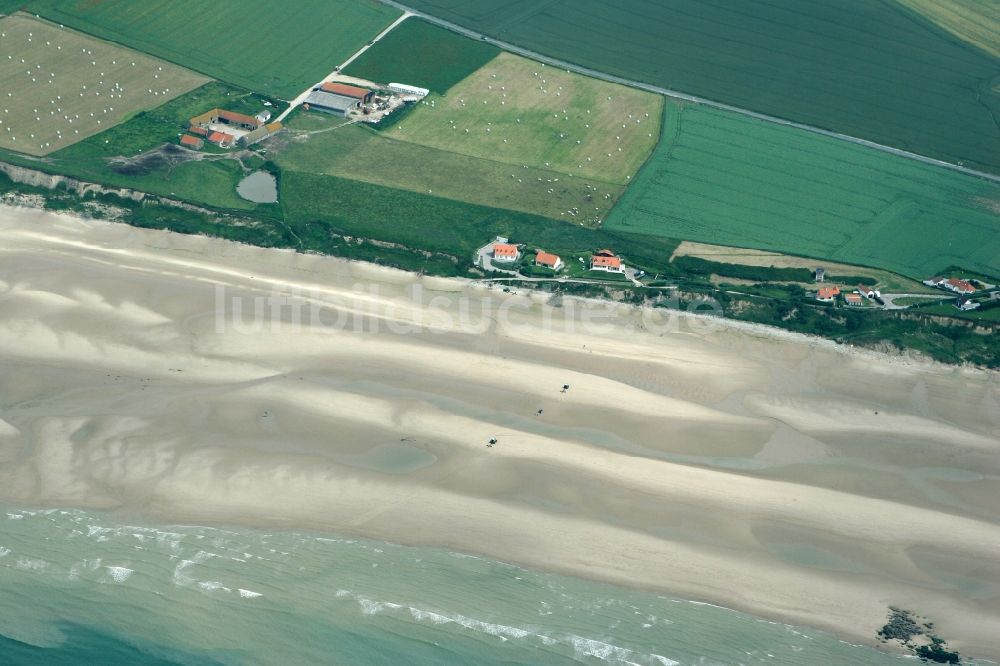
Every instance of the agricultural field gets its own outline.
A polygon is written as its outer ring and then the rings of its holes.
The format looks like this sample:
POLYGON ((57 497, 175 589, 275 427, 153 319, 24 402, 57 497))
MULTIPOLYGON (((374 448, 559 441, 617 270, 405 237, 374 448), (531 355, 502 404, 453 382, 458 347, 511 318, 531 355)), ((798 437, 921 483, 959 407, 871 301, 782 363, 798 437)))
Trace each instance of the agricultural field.
POLYGON ((156 107, 205 83, 206 77, 168 63, 23 14, 0 18, 0 147, 36 156, 47 155, 114 126, 137 112, 156 107))
POLYGON ((898 0, 903 4, 918 12, 956 36, 996 57, 1000 58, 1000 5, 994 0, 898 0))
POLYGON ((310 85, 323 78, 396 19, 401 13, 385 5, 367 0, 298 0, 292 3, 277 3, 264 0, 244 0, 207 5, 199 0, 105 0, 101 2, 65 2, 58 0, 25 0, 20 4, 32 12, 90 34, 138 49, 210 76, 254 91, 292 99, 310 85))
POLYGON ((243 90, 217 82, 211 82, 151 110, 138 113, 125 122, 49 155, 44 163, 26 163, 29 167, 66 175, 107 185, 132 188, 220 208, 253 209, 255 205, 237 196, 234 188, 244 172, 233 153, 211 154, 206 151, 195 153, 180 149, 176 144, 189 118, 208 109, 221 107, 251 115, 263 109, 262 99, 243 90))
POLYGON ((709 243, 777 251, 830 261, 880 268, 920 280, 951 265, 992 275, 1000 274, 1000 185, 823 136, 700 106, 671 103, 664 114, 664 140, 605 222, 607 228, 709 243))
POLYGON ((346 74, 382 84, 397 82, 426 88, 436 93, 443 93, 500 54, 500 49, 484 42, 470 39, 417 18, 409 18, 380 40, 376 46, 368 50, 346 68, 346 74))
POLYGON ((280 141, 284 146, 275 152, 273 159, 285 170, 336 176, 482 205, 559 218, 572 209, 586 210, 588 215, 605 216, 624 188, 617 185, 604 185, 598 190, 593 182, 552 170, 519 167, 479 157, 473 157, 391 138, 366 126, 344 124, 344 120, 316 112, 298 114, 288 123, 280 141))
POLYGON ((940 294, 940 290, 925 285, 920 281, 906 278, 891 272, 861 266, 825 261, 757 249, 730 247, 683 240, 671 256, 671 261, 679 257, 693 257, 713 262, 743 266, 784 269, 789 268, 807 269, 811 272, 821 265, 829 275, 854 276, 864 276, 873 280, 883 291, 940 294))
POLYGON ((426 98, 420 107, 387 131, 389 137, 516 166, 544 168, 587 179, 623 185, 636 173, 658 141, 662 104, 661 96, 571 73, 505 52, 447 91, 447 95, 426 98))
MULTIPOLYGON (((738 3, 697 0, 618 0, 554 0, 546 3, 517 0, 411 0, 408 4, 422 11, 542 53, 608 73, 670 88, 992 172, 1000 172, 1000 89, 996 88, 1000 60, 967 44, 933 22, 915 17, 911 9, 893 0, 838 0, 834 2, 804 2, 800 0, 747 0, 738 3)), ((908 0, 930 4, 939 0, 908 0)))

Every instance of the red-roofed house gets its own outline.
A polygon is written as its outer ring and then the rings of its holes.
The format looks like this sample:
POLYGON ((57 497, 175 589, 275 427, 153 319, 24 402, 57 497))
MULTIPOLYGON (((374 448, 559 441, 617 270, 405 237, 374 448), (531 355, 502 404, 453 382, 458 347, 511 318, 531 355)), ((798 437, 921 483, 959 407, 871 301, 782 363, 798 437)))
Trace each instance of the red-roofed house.
POLYGON ((844 293, 843 296, 845 303, 849 306, 862 306, 864 301, 861 295, 856 293, 844 293))
POLYGON ((590 270, 596 270, 610 272, 622 272, 621 259, 616 256, 604 254, 611 251, 602 251, 591 258, 590 270))
POLYGON ((944 282, 942 286, 954 292, 961 294, 969 294, 973 293, 977 290, 967 281, 955 278, 950 278, 944 282))
POLYGON ((496 263, 512 263, 518 260, 520 254, 516 245, 496 242, 493 246, 493 261, 496 263))
POLYGON ((839 287, 823 287, 819 289, 816 298, 817 300, 825 302, 832 302, 841 294, 839 287))
POLYGON ((564 263, 558 255, 552 254, 540 250, 536 252, 535 265, 539 266, 543 266, 551 269, 557 271, 563 267, 564 263))
POLYGON ((346 84, 334 82, 325 82, 320 87, 320 91, 357 99, 364 104, 368 103, 374 94, 374 92, 363 88, 346 84))
POLYGON ((264 123, 255 117, 244 114, 217 108, 189 119, 189 127, 207 127, 213 124, 225 124, 233 126, 246 131, 251 131, 261 127, 264 123))
POLYGON ((200 138, 187 134, 183 134, 180 139, 180 144, 187 147, 197 150, 202 148, 205 142, 200 138))
POLYGON ((229 148, 235 143, 235 136, 222 132, 216 131, 212 131, 207 138, 208 141, 217 145, 222 148, 229 148))

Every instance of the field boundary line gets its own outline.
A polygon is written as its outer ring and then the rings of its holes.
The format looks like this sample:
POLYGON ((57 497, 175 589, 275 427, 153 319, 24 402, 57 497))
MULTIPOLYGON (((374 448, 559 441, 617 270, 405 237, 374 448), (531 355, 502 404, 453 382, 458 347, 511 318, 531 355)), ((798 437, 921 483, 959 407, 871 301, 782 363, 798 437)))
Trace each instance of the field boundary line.
POLYGON ((989 173, 864 139, 727 104, 687 93, 610 74, 548 56, 489 36, 476 31, 414 9, 394 0, 378 0, 382 3, 456 33, 494 45, 506 51, 594 78, 635 88, 677 99, 734 113, 778 125, 802 130, 880 151, 933 166, 1000 183, 1000 175, 989 173))

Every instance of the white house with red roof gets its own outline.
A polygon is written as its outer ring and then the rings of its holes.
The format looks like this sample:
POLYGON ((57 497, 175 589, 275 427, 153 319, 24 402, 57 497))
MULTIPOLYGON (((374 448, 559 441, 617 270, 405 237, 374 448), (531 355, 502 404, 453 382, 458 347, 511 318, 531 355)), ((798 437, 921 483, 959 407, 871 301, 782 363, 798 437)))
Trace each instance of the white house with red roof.
POLYGON ((535 264, 537 266, 542 266, 558 272, 565 265, 561 258, 557 255, 538 250, 536 253, 535 264))
POLYGON ((520 252, 517 246, 509 243, 499 242, 493 243, 492 256, 493 263, 514 263, 520 258, 520 252))
POLYGON ((596 252, 591 258, 590 269, 592 271, 619 272, 623 272, 621 258, 615 255, 614 251, 607 249, 596 252))
POLYGON ((823 302, 833 302, 841 293, 839 287, 834 286, 832 287, 823 287, 818 290, 816 297, 817 300, 823 302))
POLYGON ((948 278, 941 286, 959 294, 970 294, 975 292, 977 290, 968 281, 955 278, 948 278))

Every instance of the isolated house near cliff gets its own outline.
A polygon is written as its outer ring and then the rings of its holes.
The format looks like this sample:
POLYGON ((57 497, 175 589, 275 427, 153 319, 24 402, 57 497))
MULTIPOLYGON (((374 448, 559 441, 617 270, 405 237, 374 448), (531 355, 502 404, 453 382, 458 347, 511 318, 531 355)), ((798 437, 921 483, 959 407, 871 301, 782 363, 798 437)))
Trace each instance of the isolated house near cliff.
POLYGON ((498 242, 493 244, 493 261, 496 263, 512 263, 518 260, 520 253, 516 245, 498 242))
POLYGON ((535 265, 545 267, 557 271, 561 269, 564 265, 562 259, 557 255, 549 253, 539 250, 536 254, 535 265))
POLYGON ((622 272, 623 269, 620 257, 616 256, 613 250, 605 249, 597 252, 592 256, 590 264, 590 270, 594 271, 617 272, 622 272))

